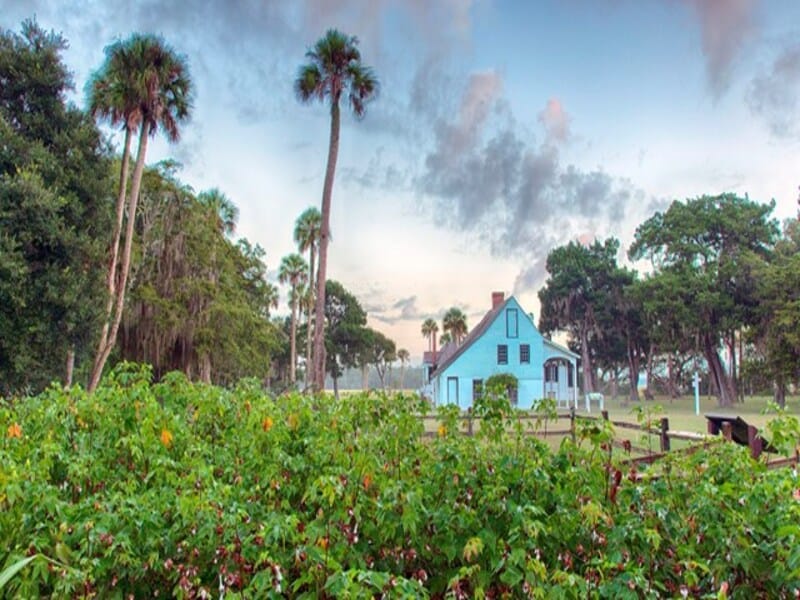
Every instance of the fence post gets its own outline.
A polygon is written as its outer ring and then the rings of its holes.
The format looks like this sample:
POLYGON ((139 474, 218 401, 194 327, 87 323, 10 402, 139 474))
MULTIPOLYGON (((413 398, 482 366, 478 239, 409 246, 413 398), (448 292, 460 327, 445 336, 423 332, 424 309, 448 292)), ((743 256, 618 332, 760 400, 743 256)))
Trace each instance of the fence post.
POLYGON ((758 428, 752 425, 748 425, 748 443, 750 450, 752 459, 758 459, 762 453, 763 447, 763 440, 758 434, 758 428))
POLYGON ((570 407, 570 428, 571 436, 573 444, 577 443, 576 442, 576 438, 575 407, 570 407))
POLYGON ((732 423, 728 421, 723 421, 721 428, 723 437, 727 441, 732 441, 732 423))
POLYGON ((669 428, 669 419, 666 417, 662 417, 660 424, 660 429, 661 451, 664 452, 670 452, 670 439, 668 434, 669 428))
POLYGON ((468 423, 467 433, 469 437, 473 436, 473 418, 472 407, 469 407, 467 411, 468 423))

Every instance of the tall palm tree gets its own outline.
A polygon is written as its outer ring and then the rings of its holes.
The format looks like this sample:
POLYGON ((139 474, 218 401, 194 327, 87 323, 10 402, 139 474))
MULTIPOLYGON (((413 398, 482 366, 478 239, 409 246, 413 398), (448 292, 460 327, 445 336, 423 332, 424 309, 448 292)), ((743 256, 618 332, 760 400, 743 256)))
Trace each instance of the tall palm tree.
POLYGON ((421 330, 422 335, 428 339, 429 343, 429 348, 435 356, 436 350, 436 336, 439 330, 438 324, 433 318, 428 318, 423 322, 421 330))
POLYGON ((456 345, 459 345, 466 335, 468 331, 466 317, 462 310, 456 307, 451 307, 445 314, 443 318, 443 327, 444 331, 449 332, 456 345))
POLYGON ((318 248, 322 221, 320 210, 315 207, 310 207, 301 214, 295 224, 294 239, 301 253, 309 250, 308 296, 303 301, 306 309, 306 387, 308 387, 313 379, 312 368, 312 311, 314 307, 315 260, 318 248))
POLYGON ((123 128, 125 135, 116 210, 116 217, 110 255, 107 288, 110 297, 106 307, 106 316, 89 382, 88 391, 93 392, 99 383, 106 362, 114 346, 122 316, 127 282, 129 276, 135 219, 146 155, 148 138, 162 128, 171 142, 179 140, 179 124, 190 116, 192 84, 186 59, 179 55, 158 36, 136 33, 126 40, 118 42, 106 48, 106 60, 102 67, 93 75, 89 84, 89 105, 91 113, 123 128), (131 139, 137 128, 139 132, 137 156, 129 195, 126 202, 128 171, 131 139), (121 262, 118 254, 126 205, 127 219, 121 262))
POLYGON ((324 317, 327 256, 330 228, 331 197, 338 153, 340 122, 340 101, 344 93, 356 117, 360 118, 364 115, 367 102, 377 94, 378 82, 371 69, 362 65, 357 38, 346 35, 332 28, 305 54, 310 62, 300 67, 295 84, 296 95, 303 103, 315 100, 330 101, 331 123, 327 164, 322 197, 320 238, 319 243, 319 264, 316 282, 317 290, 316 297, 314 329, 313 360, 314 389, 318 392, 324 388, 325 368, 324 341, 324 317))
POLYGON ((294 253, 284 257, 281 262, 278 275, 280 283, 288 283, 291 287, 290 297, 291 311, 290 334, 290 383, 294 384, 296 380, 296 364, 297 360, 296 345, 297 310, 300 299, 300 289, 306 281, 307 275, 307 266, 301 255, 294 253))
POLYGON ((410 354, 408 350, 404 348, 402 348, 397 351, 397 357, 401 364, 400 387, 402 389, 404 389, 404 385, 405 367, 410 358, 410 354))

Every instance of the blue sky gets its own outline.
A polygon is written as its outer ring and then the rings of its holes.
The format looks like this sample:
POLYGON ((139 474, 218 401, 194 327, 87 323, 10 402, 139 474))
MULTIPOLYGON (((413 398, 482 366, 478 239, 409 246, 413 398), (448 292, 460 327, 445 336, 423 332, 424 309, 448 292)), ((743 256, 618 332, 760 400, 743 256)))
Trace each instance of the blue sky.
POLYGON ((308 205, 319 205, 328 143, 328 112, 323 105, 298 105, 291 84, 307 48, 331 26, 359 37, 364 62, 376 69, 382 91, 362 122, 344 119, 333 207, 329 275, 356 293, 369 313, 370 324, 394 338, 418 360, 425 345, 418 329, 424 317, 440 317, 450 305, 462 306, 473 325, 489 307, 491 290, 515 293, 526 309, 538 314, 537 292, 546 277, 543 266, 549 248, 572 240, 617 235, 626 247, 639 223, 672 200, 730 191, 777 204, 775 215, 782 219, 796 215, 800 165, 800 2, 789 0, 544 0, 521 2, 493 0, 244 0, 189 2, 158 0, 122 3, 52 0, 3 1, 2 27, 18 30, 20 21, 35 14, 41 25, 61 31, 71 44, 64 57, 76 80, 76 103, 84 104, 83 86, 90 72, 102 63, 104 46, 137 30, 159 33, 188 58, 197 89, 194 114, 177 146, 158 140, 147 154, 151 161, 173 156, 183 163, 181 178, 198 190, 219 186, 240 208, 239 233, 264 246, 272 273, 292 247, 292 223, 308 205))

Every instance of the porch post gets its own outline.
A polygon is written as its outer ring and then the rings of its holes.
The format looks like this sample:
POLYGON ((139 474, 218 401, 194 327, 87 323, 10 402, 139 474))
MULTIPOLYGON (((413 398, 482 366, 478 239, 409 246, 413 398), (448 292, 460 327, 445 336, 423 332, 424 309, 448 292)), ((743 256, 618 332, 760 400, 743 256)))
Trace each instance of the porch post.
POLYGON ((577 367, 577 361, 573 358, 571 362, 573 368, 572 373, 573 371, 573 406, 577 409, 578 404, 578 399, 577 388, 578 390, 577 381, 578 374, 577 367))

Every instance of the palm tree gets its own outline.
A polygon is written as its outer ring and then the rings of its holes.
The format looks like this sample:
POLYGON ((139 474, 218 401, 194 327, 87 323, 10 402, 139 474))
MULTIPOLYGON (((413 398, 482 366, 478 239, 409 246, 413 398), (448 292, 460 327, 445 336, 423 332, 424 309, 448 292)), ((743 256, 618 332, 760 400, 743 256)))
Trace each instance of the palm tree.
POLYGON ((216 230, 229 237, 235 233, 239 214, 238 208, 235 205, 226 195, 217 188, 213 188, 209 190, 201 192, 197 197, 199 202, 209 210, 209 217, 213 220, 216 230))
POLYGON ((104 118, 123 128, 125 135, 116 208, 116 217, 110 254, 107 288, 109 296, 106 308, 106 315, 87 391, 93 392, 99 383, 106 362, 114 346, 122 316, 132 251, 135 218, 149 137, 162 129, 171 142, 179 139, 179 123, 187 118, 190 110, 192 85, 186 60, 179 55, 158 36, 136 33, 129 38, 106 47, 106 62, 92 77, 89 84, 89 110, 94 116, 104 118), (131 137, 138 127, 139 132, 138 149, 127 205, 127 219, 121 263, 118 256, 125 210, 131 137))
POLYGON ((377 94, 378 82, 371 69, 361 64, 361 58, 356 37, 348 36, 331 28, 306 55, 310 62, 300 67, 295 84, 296 95, 303 103, 317 100, 330 102, 331 124, 327 164, 322 197, 321 215, 322 219, 319 242, 319 264, 316 282, 317 287, 314 328, 313 361, 314 389, 318 392, 324 388, 325 368, 324 341, 324 318, 327 254, 330 231, 331 198, 338 151, 340 123, 340 102, 342 95, 346 94, 354 114, 359 118, 364 115, 367 102, 377 94))
POLYGON ((453 341, 453 339, 449 331, 445 331, 441 336, 440 339, 440 343, 442 347, 446 347, 445 346, 453 341))
POLYGON ((428 339, 429 343, 429 348, 435 356, 436 350, 436 336, 439 329, 438 324, 433 318, 428 318, 423 322, 421 330, 422 335, 428 339))
POLYGON ((459 345, 468 332, 466 317, 462 310, 456 307, 451 307, 445 314, 443 318, 443 328, 445 332, 449 332, 456 345, 459 345))
POLYGON ((402 389, 404 389, 404 384, 405 366, 410 358, 410 354, 408 350, 404 348, 397 351, 397 357, 401 364, 400 387, 402 389))
POLYGON ((314 307, 315 259, 319 243, 322 217, 317 207, 310 207, 301 214, 295 224, 294 239, 301 253, 308 250, 309 256, 308 294, 304 301, 304 305, 306 309, 306 388, 313 379, 312 368, 312 330, 311 326, 312 320, 311 315, 314 307))
POLYGON ((300 292, 299 288, 305 283, 307 276, 307 266, 303 258, 298 254, 294 253, 284 257, 281 262, 278 276, 281 283, 288 283, 291 287, 290 297, 291 309, 290 342, 290 383, 294 384, 296 380, 296 344, 297 310, 300 299, 300 292))

